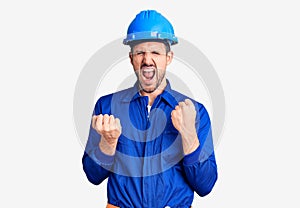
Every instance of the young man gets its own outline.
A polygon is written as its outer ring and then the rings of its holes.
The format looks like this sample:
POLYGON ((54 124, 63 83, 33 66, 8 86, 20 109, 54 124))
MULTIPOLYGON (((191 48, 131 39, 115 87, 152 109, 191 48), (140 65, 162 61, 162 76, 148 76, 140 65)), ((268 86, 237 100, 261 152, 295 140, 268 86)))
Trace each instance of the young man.
POLYGON ((166 78, 165 73, 168 65, 172 62, 173 56, 170 46, 178 42, 172 26, 168 20, 157 11, 141 11, 130 24, 124 44, 129 45, 131 49, 129 57, 135 73, 137 77, 137 81, 133 87, 125 90, 101 97, 96 103, 88 140, 83 158, 83 167, 89 181, 96 185, 108 178, 108 207, 173 207, 190 207, 194 197, 194 191, 201 196, 207 195, 212 189, 217 179, 217 168, 214 153, 209 115, 203 105, 172 89, 169 82, 166 78))

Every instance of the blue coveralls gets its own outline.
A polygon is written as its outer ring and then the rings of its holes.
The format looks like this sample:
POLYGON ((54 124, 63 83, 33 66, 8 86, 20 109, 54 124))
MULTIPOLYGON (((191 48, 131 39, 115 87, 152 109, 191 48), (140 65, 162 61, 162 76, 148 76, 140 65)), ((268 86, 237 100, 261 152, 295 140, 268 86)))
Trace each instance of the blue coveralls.
POLYGON ((101 97, 97 102, 94 109, 94 115, 105 114, 111 114, 120 119, 122 128, 122 133, 118 141, 117 150, 114 156, 105 155, 99 148, 100 136, 91 126, 85 152, 82 159, 83 164, 83 168, 89 181, 97 186, 108 177, 107 191, 108 197, 108 203, 121 207, 148 208, 161 208, 167 206, 172 208, 177 207, 187 208, 191 206, 194 196, 194 190, 199 196, 204 196, 210 193, 217 179, 217 167, 215 159, 210 119, 206 109, 203 105, 191 99, 195 106, 197 112, 196 119, 196 125, 200 146, 193 152, 187 155, 183 154, 181 139, 180 135, 172 124, 171 117, 171 112, 180 101, 184 101, 188 97, 172 89, 169 82, 162 94, 158 95, 153 103, 149 112, 147 108, 148 102, 148 97, 139 95, 137 83, 131 88, 125 90, 101 97))

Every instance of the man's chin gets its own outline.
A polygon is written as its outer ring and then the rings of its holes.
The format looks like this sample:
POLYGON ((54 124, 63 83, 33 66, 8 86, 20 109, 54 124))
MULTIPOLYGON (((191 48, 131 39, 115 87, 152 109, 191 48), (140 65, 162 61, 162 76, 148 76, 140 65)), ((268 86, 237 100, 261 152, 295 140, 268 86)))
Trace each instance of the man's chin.
POLYGON ((146 93, 151 93, 155 91, 157 89, 144 89, 143 87, 142 91, 146 93))
POLYGON ((145 92, 150 92, 148 93, 155 91, 156 88, 152 86, 147 86, 141 85, 141 89, 145 92))
POLYGON ((147 93, 151 93, 153 92, 158 88, 152 85, 147 85, 141 84, 140 86, 142 91, 146 92, 147 93))

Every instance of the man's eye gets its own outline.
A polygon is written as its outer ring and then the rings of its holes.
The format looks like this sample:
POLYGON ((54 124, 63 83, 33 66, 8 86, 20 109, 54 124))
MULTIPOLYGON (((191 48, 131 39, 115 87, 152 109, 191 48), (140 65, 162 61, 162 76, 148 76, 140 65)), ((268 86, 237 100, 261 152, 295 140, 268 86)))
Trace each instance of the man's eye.
POLYGON ((135 55, 143 55, 145 53, 141 51, 139 51, 135 53, 137 54, 135 55))
POLYGON ((152 54, 159 55, 161 54, 157 51, 152 51, 152 54))

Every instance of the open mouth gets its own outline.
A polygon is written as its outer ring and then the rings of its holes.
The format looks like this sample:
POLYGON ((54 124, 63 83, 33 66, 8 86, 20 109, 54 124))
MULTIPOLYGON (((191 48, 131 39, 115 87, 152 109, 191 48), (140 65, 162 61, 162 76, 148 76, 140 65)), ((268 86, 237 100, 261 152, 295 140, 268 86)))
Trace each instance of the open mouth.
POLYGON ((142 73, 143 77, 144 77, 148 80, 154 79, 153 78, 155 74, 155 69, 151 68, 142 68, 142 73))

